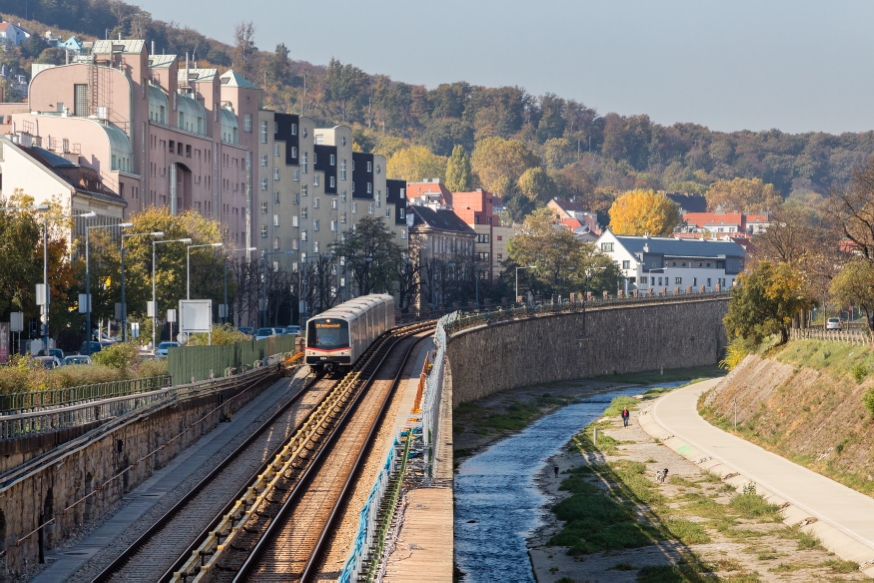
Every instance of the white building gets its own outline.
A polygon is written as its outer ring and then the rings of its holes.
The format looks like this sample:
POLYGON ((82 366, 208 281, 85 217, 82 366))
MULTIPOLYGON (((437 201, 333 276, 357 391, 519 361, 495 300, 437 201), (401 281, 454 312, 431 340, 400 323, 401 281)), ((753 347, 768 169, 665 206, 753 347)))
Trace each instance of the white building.
POLYGON ((702 286, 713 292, 718 284, 723 290, 733 285, 738 275, 743 271, 745 250, 735 242, 665 237, 631 236, 618 236, 607 230, 596 241, 597 248, 611 257, 624 277, 623 287, 627 293, 637 289, 644 293, 651 288, 654 293, 691 287, 698 289, 702 286))

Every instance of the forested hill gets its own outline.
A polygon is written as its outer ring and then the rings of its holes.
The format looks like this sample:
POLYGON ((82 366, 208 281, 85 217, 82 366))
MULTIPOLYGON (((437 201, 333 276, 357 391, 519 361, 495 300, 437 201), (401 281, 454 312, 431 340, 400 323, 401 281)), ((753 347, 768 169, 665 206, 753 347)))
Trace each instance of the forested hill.
MULTIPOLYGON (((535 97, 519 87, 488 88, 457 81, 430 89, 362 71, 353 65, 334 61, 324 67, 293 59, 294 46, 280 45, 273 50, 259 51, 253 26, 236 26, 236 46, 225 45, 180 25, 153 20, 147 12, 119 0, 0 0, 0 13, 39 32, 62 29, 91 37, 138 38, 154 41, 158 52, 193 55, 199 66, 233 67, 266 89, 268 107, 305 114, 326 125, 344 123, 354 126, 357 146, 389 155, 414 145, 424 146, 434 155, 447 157, 458 143, 470 154, 481 140, 494 136, 521 141, 521 159, 543 171, 529 178, 532 204, 540 204, 553 195, 590 201, 593 210, 602 210, 616 192, 638 187, 702 193, 716 180, 738 177, 757 178, 774 185, 781 194, 812 205, 833 186, 845 185, 853 168, 874 153, 874 132, 833 135, 823 133, 787 134, 779 131, 722 133, 688 122, 663 127, 643 115, 623 117, 614 113, 601 114, 579 102, 550 94, 535 97), (26 3, 30 20, 24 20, 26 3)), ((28 72, 31 61, 57 62, 64 57, 34 41, 3 55, 4 63, 28 72)), ((424 172, 439 173, 442 157, 423 161, 421 148, 404 163, 389 164, 401 178, 421 179, 424 172)), ((518 174, 487 182, 480 173, 481 185, 492 188, 503 184, 510 195, 524 191, 518 174)))

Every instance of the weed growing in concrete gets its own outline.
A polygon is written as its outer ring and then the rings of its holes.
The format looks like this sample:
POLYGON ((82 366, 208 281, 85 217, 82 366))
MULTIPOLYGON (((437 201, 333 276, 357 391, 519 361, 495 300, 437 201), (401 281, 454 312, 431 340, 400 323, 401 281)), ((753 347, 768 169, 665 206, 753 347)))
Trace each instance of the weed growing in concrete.
POLYGON ((638 572, 637 581, 641 583, 676 583, 680 582, 689 583, 708 583, 714 580, 714 576, 711 569, 702 563, 695 562, 690 564, 672 565, 646 566, 642 567, 638 572))
POLYGON ((845 574, 854 572, 859 569, 859 564, 852 561, 844 561, 836 559, 824 561, 821 566, 828 568, 835 573, 845 574))
POLYGON ((637 570, 637 567, 627 562, 620 562, 613 566, 607 570, 626 571, 630 571, 637 570))
POLYGON ((765 519, 774 522, 778 522, 782 521, 782 514, 777 505, 768 503, 762 496, 750 492, 736 495, 730 500, 729 505, 744 518, 754 518, 765 519))
POLYGON ((775 533, 783 539, 795 539, 798 543, 798 550, 825 550, 821 543, 820 539, 815 535, 810 532, 801 530, 800 526, 794 525, 781 529, 775 533))
POLYGON ((860 363, 856 363, 851 369, 851 374, 857 383, 861 383, 867 375, 869 371, 867 365, 860 363))
POLYGON ((673 538, 681 542, 686 545, 695 544, 703 544, 711 542, 711 538, 700 524, 692 522, 688 520, 676 518, 670 518, 662 521, 662 525, 667 533, 673 538))

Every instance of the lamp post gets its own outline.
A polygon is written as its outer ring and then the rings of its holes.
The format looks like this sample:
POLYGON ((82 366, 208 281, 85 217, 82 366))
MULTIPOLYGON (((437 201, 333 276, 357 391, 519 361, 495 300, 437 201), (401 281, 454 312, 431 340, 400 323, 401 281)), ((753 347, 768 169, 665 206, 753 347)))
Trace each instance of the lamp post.
POLYGON ((92 308, 91 304, 90 283, 90 232, 95 229, 118 228, 122 229, 132 227, 133 223, 127 222, 111 225, 100 225, 90 226, 86 228, 86 247, 85 251, 86 265, 86 335, 85 343, 86 354, 91 354, 91 314, 92 308))
POLYGON ((518 300, 518 271, 520 270, 529 269, 533 269, 537 266, 530 266, 516 267, 515 270, 515 298, 517 302, 518 300))
POLYGON ((48 245, 47 224, 50 218, 61 220, 79 218, 93 218, 97 216, 96 211, 90 211, 74 215, 64 215, 56 217, 43 216, 44 230, 44 276, 43 289, 45 297, 44 300, 44 312, 43 345, 44 354, 48 355, 49 324, 50 294, 50 288, 48 280, 48 260, 47 249, 48 245))
MULTIPOLYGON (((126 324, 126 298, 125 275, 125 259, 126 249, 124 245, 125 238, 145 236, 150 236, 154 238, 163 238, 165 232, 157 231, 148 233, 135 233, 127 234, 123 233, 121 237, 121 308, 122 336, 122 342, 126 341, 126 335, 127 331, 126 324)), ((133 223, 126 223, 127 226, 133 226, 133 223)))
MULTIPOLYGON (((227 263, 228 255, 224 255, 223 278, 224 302, 224 309, 223 324, 227 323, 229 310, 227 284, 227 263)), ((246 252, 256 251, 257 247, 244 248, 234 249, 230 251, 230 255, 241 251, 246 252)))
POLYGON ((191 249, 200 248, 209 248, 207 247, 215 248, 222 247, 224 243, 212 243, 214 244, 191 245, 187 246, 186 261, 186 280, 187 284, 186 299, 190 301, 190 253, 191 249))
POLYGON ((153 350, 157 347, 157 341, 156 322, 158 314, 158 308, 156 298, 156 248, 157 244, 174 243, 181 243, 190 244, 193 240, 190 238, 182 238, 184 239, 171 240, 153 241, 152 268, 152 308, 153 330, 152 338, 153 350))

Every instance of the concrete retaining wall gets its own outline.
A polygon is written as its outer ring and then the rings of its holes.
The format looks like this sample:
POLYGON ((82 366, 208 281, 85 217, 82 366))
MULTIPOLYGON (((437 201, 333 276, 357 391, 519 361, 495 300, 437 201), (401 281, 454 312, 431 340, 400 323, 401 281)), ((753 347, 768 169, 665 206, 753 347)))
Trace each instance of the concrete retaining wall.
MULTIPOLYGON (((216 411, 197 424, 199 419, 240 392, 241 387, 222 391, 171 404, 133 419, 100 440, 86 444, 70 452, 60 462, 29 475, 0 492, 0 551, 7 550, 7 556, 0 559, 1 566, 5 559, 6 575, 0 567, 0 581, 14 580, 26 567, 40 560, 40 545, 49 550, 74 535, 84 522, 100 517, 121 500, 123 496, 165 465, 179 453, 218 425, 222 410, 216 411), (158 452, 114 480, 110 480, 136 461, 159 448, 158 452), (20 539, 51 519, 56 521, 17 545, 20 539), (194 427, 179 438, 166 443, 194 422, 194 427), (78 504, 73 504, 96 490, 96 494, 78 504)), ((276 380, 274 376, 224 406, 223 413, 234 413, 276 380)))
POLYGON ((485 397, 499 391, 550 382, 577 379, 605 374, 634 372, 715 364, 722 354, 727 343, 722 319, 727 312, 728 298, 643 305, 607 307, 591 310, 585 315, 578 313, 543 316, 475 328, 454 334, 449 342, 447 353, 453 375, 453 406, 485 397), (582 340, 584 317, 590 339, 582 340))

